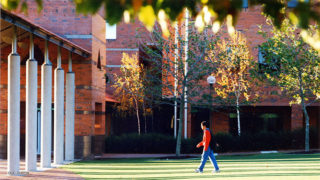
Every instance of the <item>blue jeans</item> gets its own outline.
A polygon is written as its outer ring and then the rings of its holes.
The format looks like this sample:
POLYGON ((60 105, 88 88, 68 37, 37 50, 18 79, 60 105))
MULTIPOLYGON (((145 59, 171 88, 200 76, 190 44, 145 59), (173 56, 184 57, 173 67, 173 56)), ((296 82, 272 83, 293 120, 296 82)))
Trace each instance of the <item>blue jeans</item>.
POLYGON ((217 162, 215 158, 213 150, 212 151, 210 147, 209 146, 207 151, 203 151, 200 165, 198 169, 202 172, 206 162, 209 156, 211 162, 217 172, 219 169, 217 162))

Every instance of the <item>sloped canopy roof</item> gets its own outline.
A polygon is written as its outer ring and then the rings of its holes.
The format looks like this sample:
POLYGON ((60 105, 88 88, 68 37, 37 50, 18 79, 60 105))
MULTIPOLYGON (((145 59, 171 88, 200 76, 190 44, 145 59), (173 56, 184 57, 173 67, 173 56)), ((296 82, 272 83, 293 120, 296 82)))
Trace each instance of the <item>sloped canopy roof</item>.
POLYGON ((121 103, 115 99, 112 95, 106 92, 105 94, 106 96, 105 97, 105 101, 108 102, 117 103, 121 103))
POLYGON ((11 12, 5 10, 1 8, 1 31, 2 37, 1 41, 7 42, 6 41, 5 37, 9 37, 8 35, 12 33, 12 29, 14 29, 10 27, 14 25, 21 29, 20 32, 20 36, 28 36, 29 33, 32 33, 39 37, 44 39, 48 39, 51 43, 55 44, 84 57, 86 57, 86 58, 91 56, 91 52, 88 51, 83 48, 64 38, 32 22, 31 22, 20 16, 11 12))

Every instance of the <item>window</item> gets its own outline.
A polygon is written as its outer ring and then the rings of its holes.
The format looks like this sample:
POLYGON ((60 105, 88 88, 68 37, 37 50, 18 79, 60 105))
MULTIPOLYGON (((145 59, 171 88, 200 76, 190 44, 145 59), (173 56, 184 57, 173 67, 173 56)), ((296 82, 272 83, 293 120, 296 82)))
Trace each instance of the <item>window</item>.
POLYGON ((115 23, 115 25, 111 25, 107 23, 106 24, 106 39, 109 40, 115 40, 117 37, 117 27, 115 23))
POLYGON ((102 69, 101 64, 101 59, 100 50, 99 48, 98 55, 97 64, 97 68, 101 70, 102 69))
POLYGON ((258 55, 258 62, 259 64, 263 64, 266 65, 265 59, 266 55, 265 51, 263 51, 259 46, 258 55))
MULTIPOLYGON (((295 8, 298 4, 299 0, 290 0, 287 5, 288 8, 295 8)), ((308 3, 310 1, 308 0, 304 0, 305 3, 308 3)))
POLYGON ((258 59, 259 67, 260 71, 265 72, 272 72, 279 71, 280 69, 280 63, 275 53, 269 52, 265 50, 260 47, 259 46, 258 53, 258 59))

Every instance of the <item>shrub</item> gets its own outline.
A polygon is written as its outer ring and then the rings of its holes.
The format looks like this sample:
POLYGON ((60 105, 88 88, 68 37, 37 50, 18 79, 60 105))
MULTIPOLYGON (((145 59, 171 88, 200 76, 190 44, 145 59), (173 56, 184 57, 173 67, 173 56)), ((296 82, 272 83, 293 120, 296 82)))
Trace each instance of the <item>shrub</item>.
MULTIPOLYGON (((219 146, 214 148, 214 152, 224 152, 247 151, 267 150, 288 149, 303 149, 305 141, 305 130, 302 128, 293 131, 275 132, 267 132, 263 131, 255 134, 244 133, 240 136, 233 136, 228 133, 217 133, 214 137, 219 146)), ((144 134, 140 135, 136 134, 126 134, 119 136, 112 136, 106 137, 105 148, 105 152, 110 153, 175 153, 176 144, 176 140, 174 137, 161 134, 152 133, 148 134, 144 134)), ((196 148, 196 146, 202 139, 201 135, 197 137, 188 139, 183 139, 181 143, 181 153, 201 153, 202 148, 196 148)), ((316 148, 318 140, 317 131, 315 128, 310 128, 310 148, 316 148)))
POLYGON ((152 133, 153 134, 145 134, 141 135, 135 134, 126 134, 119 136, 110 136, 106 138, 105 147, 105 152, 112 153, 171 153, 175 152, 175 140, 173 137, 160 134, 156 134, 152 133))

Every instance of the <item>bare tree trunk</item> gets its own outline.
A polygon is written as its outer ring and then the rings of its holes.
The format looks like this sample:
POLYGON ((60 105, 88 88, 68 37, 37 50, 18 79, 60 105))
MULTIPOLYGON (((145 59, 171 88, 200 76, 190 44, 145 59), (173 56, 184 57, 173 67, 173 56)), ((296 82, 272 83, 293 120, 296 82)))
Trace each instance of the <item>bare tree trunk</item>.
MULTIPOLYGON (((180 156, 181 152, 181 141, 183 122, 184 106, 184 93, 181 94, 183 95, 180 95, 180 109, 179 114, 180 112, 179 119, 179 125, 177 137, 176 150, 176 156, 180 156)), ((185 88, 183 86, 183 90, 182 92, 184 92, 185 88)))
POLYGON ((239 102, 239 98, 240 97, 236 96, 236 103, 237 103, 236 107, 237 113, 237 117, 238 131, 238 136, 242 135, 241 134, 240 119, 240 111, 239 102))
POLYGON ((144 116, 145 124, 145 133, 147 133, 147 120, 146 116, 144 116))
POLYGON ((310 144, 309 140, 310 142, 309 138, 310 134, 309 136, 309 116, 307 112, 304 100, 302 100, 302 104, 303 110, 305 117, 305 151, 309 152, 308 151, 310 150, 310 144))
POLYGON ((136 113, 138 124, 138 133, 140 136, 141 132, 140 121, 139 112, 137 100, 135 100, 136 108, 136 113))
POLYGON ((299 83, 300 91, 299 95, 300 94, 302 109, 304 113, 305 119, 305 151, 307 151, 307 153, 310 149, 309 134, 309 116, 306 108, 304 96, 302 81, 302 76, 300 71, 299 74, 299 83))
POLYGON ((144 115, 143 115, 145 123, 145 133, 147 133, 147 121, 146 114, 145 105, 143 102, 143 107, 144 115))
POLYGON ((154 132, 154 113, 153 111, 151 118, 151 131, 154 132))

